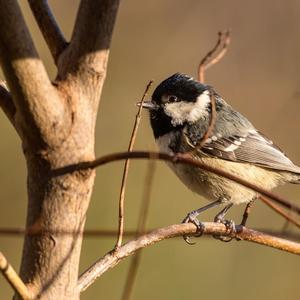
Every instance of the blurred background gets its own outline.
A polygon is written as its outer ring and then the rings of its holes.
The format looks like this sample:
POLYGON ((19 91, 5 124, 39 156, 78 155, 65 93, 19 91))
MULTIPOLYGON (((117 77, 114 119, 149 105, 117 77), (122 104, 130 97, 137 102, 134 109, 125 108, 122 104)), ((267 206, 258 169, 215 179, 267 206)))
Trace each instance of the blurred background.
MULTIPOLYGON (((155 80, 155 85, 168 76, 176 72, 182 72, 196 77, 198 62, 216 42, 218 30, 232 29, 232 42, 224 59, 206 73, 206 82, 211 85, 233 106, 249 118, 263 132, 281 146, 294 162, 300 164, 300 75, 300 2, 296 0, 267 0, 263 1, 217 0, 154 0, 150 1, 122 0, 112 42, 108 73, 99 111, 96 135, 96 156, 126 150, 136 111, 135 103, 140 99, 147 83, 151 79, 155 80)), ((232 299, 299 299, 300 260, 297 256, 245 242, 222 243, 211 238, 198 239, 196 246, 189 246, 180 239, 167 240, 144 250, 132 299, 232 299)), ((0 146, 1 164, 0 172, 1 194, 1 210, 0 227, 24 227, 26 212, 26 171, 20 141, 2 112, 0 112, 0 121, 2 141, 0 146)), ((157 163, 147 228, 161 227, 181 221, 187 212, 204 205, 206 201, 185 188, 163 163, 157 163)), ((117 229, 117 204, 123 163, 113 163, 97 169, 96 183, 87 219, 87 228, 100 229, 117 229)), ((130 260, 129 258, 108 272, 82 294, 82 299, 120 299, 130 260)), ((147 161, 134 161, 131 166, 126 198, 126 229, 133 231, 136 227, 147 165, 147 161)), ((85 238, 82 252, 81 271, 114 247, 115 238, 85 238)), ((263 228, 281 231, 285 221, 260 202, 255 204, 248 225, 254 228, 263 228)), ((51 0, 50 4, 66 36, 70 38, 79 0, 51 0)), ((51 77, 55 78, 55 67, 26 2, 21 0, 20 3, 34 39, 51 77)), ((0 248, 15 268, 19 268, 22 246, 22 237, 0 236, 0 248)), ((155 150, 155 146, 147 115, 145 113, 139 132, 136 150, 155 150)), ((289 185, 276 191, 299 204, 300 186, 289 185)), ((12 290, 0 275, 0 300, 12 298, 12 290)), ((244 206, 237 206, 228 214, 239 223, 244 206)), ((202 215, 202 220, 211 220, 217 212, 213 210, 202 215)), ((296 232, 290 225, 287 230, 296 232)))

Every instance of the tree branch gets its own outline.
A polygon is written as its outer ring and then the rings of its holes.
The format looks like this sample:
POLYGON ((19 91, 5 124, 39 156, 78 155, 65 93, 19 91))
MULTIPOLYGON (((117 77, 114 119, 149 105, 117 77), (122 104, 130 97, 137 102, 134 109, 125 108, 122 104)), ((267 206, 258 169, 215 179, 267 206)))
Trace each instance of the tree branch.
MULTIPOLYGON (((51 230, 47 231, 43 230, 30 230, 22 228, 6 228, 2 227, 4 228, 0 228, 0 235, 5 236, 23 237, 25 234, 29 236, 40 235, 43 233, 51 235, 75 235, 82 234, 86 238, 114 238, 119 232, 115 230, 103 229, 87 229, 83 231, 59 231, 51 230)), ((262 231, 268 234, 287 239, 291 239, 295 241, 300 242, 300 235, 296 233, 290 232, 276 231, 265 228, 259 228, 254 230, 262 231)), ((134 230, 124 230, 124 236, 130 238, 136 238, 138 231, 134 230)), ((155 229, 150 229, 145 232, 149 233, 155 229)), ((206 236, 202 236, 205 238, 206 236)))
MULTIPOLYGON (((135 237, 136 239, 141 235, 145 234, 146 230, 146 226, 148 215, 150 203, 151 196, 151 192, 153 183, 155 168, 155 161, 149 161, 148 166, 147 173, 145 178, 144 189, 140 210, 138 216, 138 220, 137 233, 135 237)), ((132 257, 129 268, 125 284, 122 295, 122 300, 127 300, 131 299, 132 294, 137 275, 138 270, 141 260, 142 254, 142 250, 132 257)))
MULTIPOLYGON (((107 64, 109 48, 113 29, 119 4, 119 0, 82 0, 78 11, 74 29, 70 44, 59 60, 59 76, 61 79, 65 79, 69 73, 70 73, 83 83, 83 86, 87 77, 89 78, 93 77, 98 78, 104 77, 107 64)), ((99 84, 99 80, 95 80, 95 84, 99 84)))
POLYGON ((28 0, 30 6, 35 18, 42 33, 51 53, 54 60, 56 63, 58 57, 63 51, 67 47, 67 42, 57 23, 49 5, 47 0, 28 0))
POLYGON ((217 116, 216 107, 216 102, 214 93, 211 89, 210 94, 211 110, 209 124, 205 133, 202 137, 199 142, 191 152, 191 153, 195 153, 203 147, 206 142, 207 139, 211 136, 215 126, 217 116))
POLYGON ((209 51, 206 55, 201 61, 198 67, 198 80, 202 83, 204 83, 205 79, 205 71, 212 66, 217 63, 223 58, 227 51, 228 47, 230 43, 230 32, 228 29, 227 31, 218 33, 219 37, 217 42, 213 49, 209 51))
MULTIPOLYGON (((115 246, 116 248, 120 246, 121 246, 123 238, 124 226, 124 207, 125 193, 127 180, 129 169, 130 162, 129 159, 126 159, 125 162, 122 179, 119 198, 119 215, 118 232, 119 230, 117 241, 115 246)), ((141 118, 142 111, 143 107, 142 105, 151 86, 153 82, 154 81, 150 81, 146 87, 146 88, 142 97, 135 120, 128 148, 128 152, 132 152, 133 148, 135 142, 138 129, 141 118)))
POLYGON ((271 199, 279 204, 300 214, 300 207, 284 198, 245 180, 223 170, 210 166, 209 166, 202 162, 194 159, 186 154, 181 154, 171 155, 164 153, 155 152, 147 151, 135 151, 131 152, 122 152, 109 154, 101 157, 93 161, 79 163, 63 167, 58 169, 52 170, 52 176, 58 176, 66 174, 72 172, 90 169, 93 169, 99 166, 104 165, 111 162, 116 161, 127 159, 155 159, 159 160, 168 161, 172 163, 180 163, 190 165, 215 174, 223 177, 238 183, 255 191, 271 199))
MULTIPOLYGON (((78 287, 81 292, 85 291, 96 279, 109 269, 114 267, 125 258, 133 254, 138 250, 166 239, 184 235, 191 235, 196 233, 195 225, 191 223, 187 223, 185 224, 177 224, 155 230, 142 236, 135 240, 129 242, 114 251, 109 252, 103 257, 97 261, 82 274, 79 279, 78 287)), ((231 236, 240 240, 244 240, 271 247, 280 250, 295 254, 300 255, 300 243, 293 242, 272 236, 237 225, 235 228, 236 233, 231 236)), ((204 228, 203 233, 211 235, 224 235, 228 234, 225 225, 218 223, 203 222, 204 228)))
POLYGON ((297 227, 300 228, 300 222, 288 214, 288 212, 284 211, 284 210, 273 203, 268 199, 262 196, 260 196, 260 200, 263 202, 277 213, 287 220, 289 222, 293 224, 297 227))
POLYGON ((16 272, 6 259, 2 252, 0 252, 0 269, 3 274, 3 275, 10 285, 11 285, 15 292, 19 294, 22 299, 27 300, 32 299, 32 297, 28 289, 16 272))
MULTIPOLYGON (((0 228, 0 235, 5 236, 23 237, 25 234, 29 236, 33 236, 40 235, 43 233, 51 235, 73 235, 75 236, 82 233, 85 238, 114 238, 119 232, 115 230, 103 229, 87 229, 83 231, 62 231, 50 230, 46 231, 41 229, 39 230, 33 230, 21 228, 0 228)), ((285 232, 276 230, 272 230, 265 228, 256 228, 255 230, 261 231, 267 234, 272 235, 286 239, 291 239, 295 241, 300 242, 300 235, 296 233, 290 232, 285 232)), ((136 238, 138 231, 134 230, 124 230, 124 236, 130 238, 136 238)), ((155 229, 150 229, 145 232, 149 233, 155 229)), ((209 236, 203 236, 204 239, 209 236)))
POLYGON ((45 143, 51 146, 54 146, 62 142, 70 130, 71 123, 71 113, 69 116, 65 113, 70 113, 67 109, 66 101, 59 96, 56 90, 52 85, 49 79, 43 64, 39 58, 17 1, 15 0, 0 0, 0 62, 15 104, 17 112, 16 120, 16 124, 25 140, 30 140, 35 147, 42 147, 45 143), (68 118, 70 121, 68 125, 68 118))

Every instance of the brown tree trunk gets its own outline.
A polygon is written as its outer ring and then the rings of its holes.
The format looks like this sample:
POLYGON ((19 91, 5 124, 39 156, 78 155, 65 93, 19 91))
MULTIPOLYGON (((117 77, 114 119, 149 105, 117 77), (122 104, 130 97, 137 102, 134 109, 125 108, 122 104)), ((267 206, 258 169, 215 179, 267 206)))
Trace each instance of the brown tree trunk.
MULTIPOLYGON (((55 170, 71 165, 94 159, 94 132, 98 106, 105 78, 111 37, 119 2, 118 0, 81 0, 71 40, 66 42, 51 12, 46 0, 29 0, 30 6, 47 43, 57 67, 58 74, 55 83, 51 83, 35 48, 21 11, 16 0, 0 0, 0 60, 11 94, 4 87, 0 87, 0 105, 17 131, 21 139, 28 169, 27 185, 28 189, 27 234, 25 238, 21 266, 21 277, 27 286, 34 299, 79 299, 78 280, 78 272, 83 229, 96 173, 92 170, 78 171, 57 176, 55 170)), ((16 294, 15 299, 21 298, 16 294)))
POLYGON ((93 147, 93 136, 89 125, 79 124, 78 129, 57 149, 48 149, 40 153, 36 153, 30 149, 25 150, 28 170, 28 199, 27 226, 32 232, 37 231, 42 233, 37 235, 26 235, 21 270, 21 278, 32 287, 32 291, 37 298, 46 299, 79 299, 77 288, 78 270, 82 237, 80 233, 84 227, 85 219, 94 181, 94 171, 83 171, 56 177, 52 176, 52 171, 60 167, 94 158, 93 147))

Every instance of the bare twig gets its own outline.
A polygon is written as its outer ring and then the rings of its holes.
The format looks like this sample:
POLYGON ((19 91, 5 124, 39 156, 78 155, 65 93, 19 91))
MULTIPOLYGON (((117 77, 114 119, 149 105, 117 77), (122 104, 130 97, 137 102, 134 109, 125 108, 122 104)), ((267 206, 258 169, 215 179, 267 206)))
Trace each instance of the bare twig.
MULTIPOLYGON (((118 229, 119 231, 117 241, 115 247, 119 247, 122 243, 124 227, 124 206, 125 192, 127 179, 128 175, 130 161, 127 158, 125 161, 121 186, 119 200, 119 218, 118 229)), ((145 98, 153 82, 154 81, 150 81, 147 85, 141 100, 141 104, 138 109, 138 111, 136 115, 135 121, 128 148, 128 152, 131 152, 133 149, 141 117, 142 111, 142 105, 145 100, 145 98)))
POLYGON ((15 292, 19 294, 22 299, 27 300, 32 299, 32 298, 28 289, 16 272, 13 268, 9 263, 6 258, 3 254, 4 253, 0 252, 0 269, 3 274, 3 275, 10 285, 11 285, 15 292))
POLYGON ((117 161, 127 159, 155 159, 159 160, 168 161, 172 163, 180 163, 189 165, 200 168, 206 171, 210 172, 228 179, 238 183, 255 191, 271 199, 281 205, 299 214, 300 214, 300 207, 284 198, 258 186, 247 181, 223 170, 210 166, 209 166, 202 162, 186 156, 185 154, 170 155, 165 153, 154 152, 148 151, 135 151, 131 152, 122 152, 109 154, 101 157, 93 161, 85 162, 71 165, 60 168, 52 171, 52 176, 59 176, 68 173, 76 171, 89 169, 93 169, 99 166, 104 165, 113 161, 117 161))
POLYGON ((60 54, 66 48, 67 44, 66 40, 57 23, 49 5, 47 0, 28 0, 30 6, 36 20, 42 33, 48 46, 54 60, 56 62, 60 54))
MULTIPOLYGON (((155 170, 155 166, 153 161, 149 161, 148 169, 145 180, 144 189, 141 206, 140 208, 138 224, 136 238, 145 233, 146 229, 146 225, 150 202, 152 185, 153 185, 153 177, 155 170)), ((139 265, 141 260, 142 250, 135 254, 132 259, 130 264, 128 273, 123 291, 122 300, 129 300, 131 297, 138 270, 139 265)))
MULTIPOLYGON (((79 234, 83 234, 85 238, 113 238, 117 235, 118 231, 117 230, 93 229, 87 229, 82 232, 78 231, 70 232, 72 231, 59 231, 53 230, 49 231, 41 230, 32 232, 23 228, 0 228, 0 235, 10 237, 8 236, 15 237, 23 237, 26 233, 26 235, 31 236, 43 234, 56 235, 72 235, 76 236, 79 234)), ((274 235, 278 237, 295 240, 296 241, 300 241, 300 235, 292 232, 285 232, 276 230, 276 231, 265 228, 255 228, 255 230, 261 231, 271 235, 274 235)), ((128 230, 124 232, 124 237, 132 237, 134 238, 138 236, 136 230, 128 230)), ((155 229, 149 229, 144 233, 149 233, 155 229)), ((203 236, 206 237, 208 236, 203 236)))
POLYGON ((277 205, 276 205, 273 203, 268 199, 262 196, 260 196, 260 200, 266 204, 268 206, 275 211, 280 215, 283 217, 289 222, 293 224, 297 227, 300 228, 300 222, 296 220, 296 219, 292 217, 285 211, 277 205))
MULTIPOLYGON (((230 31, 224 32, 218 32, 219 37, 217 42, 213 49, 207 53, 201 61, 198 68, 198 78, 199 82, 204 83, 205 71, 210 67, 215 64, 219 62, 225 54, 230 41, 230 31), (220 53, 216 54, 220 47, 220 53), (217 55, 214 57, 212 56, 217 55)), ((211 110, 209 126, 200 141, 192 152, 194 152, 202 148, 206 141, 211 135, 213 131, 215 125, 216 119, 216 102, 214 92, 211 88, 210 90, 210 94, 211 110)))
POLYGON ((221 45, 223 37, 223 33, 222 32, 218 32, 218 39, 216 44, 204 57, 200 62, 199 66, 198 67, 198 78, 199 82, 204 83, 204 79, 205 67, 208 62, 211 58, 217 51, 221 45))
MULTIPOLYGON (((49 231, 41 230, 33 231, 27 230, 23 228, 0 228, 0 235, 15 237, 23 237, 25 234, 29 236, 33 236, 42 234, 57 235, 57 236, 62 235, 72 235, 76 236, 79 234, 83 234, 85 238, 113 238, 117 235, 118 231, 117 230, 93 229, 87 229, 82 232, 78 231, 70 232, 72 231, 64 231, 60 230, 60 231, 53 230, 49 231)), ((297 241, 300 241, 300 235, 292 232, 285 232, 276 230, 271 230, 267 228, 255 228, 255 230, 261 231, 266 233, 272 235, 283 238, 290 239, 297 241)), ((134 238, 138 236, 136 230, 128 230, 124 232, 124 237, 132 237, 134 238)), ((149 229, 144 233, 149 233, 155 229, 149 229)), ((203 236, 206 237, 208 236, 203 236)))
POLYGON ((206 55, 201 61, 198 68, 198 80, 202 83, 204 83, 205 79, 205 71, 213 65, 217 63, 223 58, 227 51, 229 43, 230 43, 230 32, 228 29, 227 31, 218 33, 218 40, 214 48, 206 54, 206 55), (218 50, 220 52, 217 54, 218 50))
MULTIPOLYGON (((192 153, 194 153, 201 149, 211 135, 214 129, 215 124, 216 120, 216 113, 217 115, 216 108, 216 102, 215 97, 212 90, 211 92, 210 90, 211 111, 210 116, 210 120, 209 125, 205 133, 199 142, 191 152, 192 153)), ((187 153, 188 155, 190 154, 188 153, 187 153)))
MULTIPOLYGON (((123 245, 115 251, 112 251, 108 253, 103 257, 97 261, 82 274, 79 279, 78 287, 81 292, 85 291, 96 279, 109 269, 115 267, 120 261, 136 252, 138 250, 147 246, 154 244, 163 240, 177 236, 195 234, 196 230, 195 225, 190 223, 178 224, 155 230, 123 245)), ((300 243, 293 242, 265 234, 254 230, 248 229, 238 224, 235 228, 236 234, 232 236, 240 240, 244 240, 275 248, 284 251, 295 254, 300 255, 300 243)), ((218 223, 208 223, 204 223, 204 234, 215 235, 223 235, 228 234, 225 225, 218 223)))

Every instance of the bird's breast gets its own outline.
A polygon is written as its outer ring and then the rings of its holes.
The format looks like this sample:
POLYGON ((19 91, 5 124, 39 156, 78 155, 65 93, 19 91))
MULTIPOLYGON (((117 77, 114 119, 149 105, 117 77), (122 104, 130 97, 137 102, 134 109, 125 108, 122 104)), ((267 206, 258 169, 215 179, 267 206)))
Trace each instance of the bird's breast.
POLYGON ((171 146, 176 140, 176 136, 174 132, 170 132, 161 136, 156 139, 156 142, 159 148, 159 151, 165 153, 169 154, 173 154, 174 153, 171 146))

